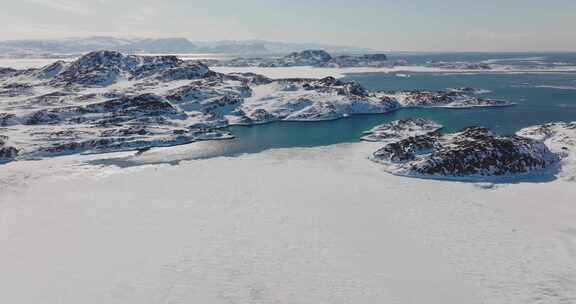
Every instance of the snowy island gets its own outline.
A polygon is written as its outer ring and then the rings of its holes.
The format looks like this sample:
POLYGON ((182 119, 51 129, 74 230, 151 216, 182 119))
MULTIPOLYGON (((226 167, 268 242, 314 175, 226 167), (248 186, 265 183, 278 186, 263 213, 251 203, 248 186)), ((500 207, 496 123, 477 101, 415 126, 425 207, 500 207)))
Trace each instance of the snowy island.
POLYGON ((223 74, 212 71, 203 63, 183 61, 173 56, 137 56, 108 51, 101 51, 88 54, 71 63, 59 61, 43 68, 26 70, 4 69, 0 70, 0 125, 2 129, 2 161, 87 152, 91 153, 142 149, 180 144, 209 139, 228 139, 234 136, 224 128, 230 125, 253 125, 282 120, 289 121, 312 121, 338 119, 356 114, 385 113, 405 107, 444 107, 451 108, 509 106, 509 102, 487 99, 452 91, 397 91, 375 92, 367 90, 357 83, 341 81, 330 77, 322 79, 272 79, 256 74, 223 74))

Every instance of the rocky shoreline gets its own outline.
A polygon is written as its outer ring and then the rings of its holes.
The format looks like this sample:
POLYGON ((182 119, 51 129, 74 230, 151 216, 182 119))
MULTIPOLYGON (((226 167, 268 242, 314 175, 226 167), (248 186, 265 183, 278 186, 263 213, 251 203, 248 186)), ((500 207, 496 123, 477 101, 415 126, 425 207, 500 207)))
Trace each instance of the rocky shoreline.
MULTIPOLYGON (((357 114, 385 113, 406 107, 486 107, 511 105, 511 103, 468 95, 464 92, 442 91, 381 92, 368 90, 357 83, 341 81, 331 77, 320 79, 295 78, 291 79, 272 79, 252 73, 223 74, 212 71, 204 63, 184 61, 174 56, 138 56, 109 51, 88 53, 72 63, 58 61, 42 68, 24 70, 0 69, 0 129, 3 137, 2 148, 2 161, 55 156, 76 153, 93 153, 147 149, 153 147, 175 145, 210 139, 228 139, 234 136, 225 128, 231 125, 251 125, 277 121, 315 121, 337 119, 357 114)), ((369 57, 380 60, 385 57, 369 57)))

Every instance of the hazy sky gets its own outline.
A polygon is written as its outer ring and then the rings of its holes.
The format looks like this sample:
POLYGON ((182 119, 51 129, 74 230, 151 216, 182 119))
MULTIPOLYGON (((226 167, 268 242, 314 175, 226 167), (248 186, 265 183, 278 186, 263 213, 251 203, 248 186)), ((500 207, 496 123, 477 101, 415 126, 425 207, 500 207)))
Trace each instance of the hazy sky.
POLYGON ((394 0, 200 0, 0 0, 0 40, 38 38, 60 38, 74 36, 108 35, 122 37, 184 37, 194 40, 231 40, 260 39, 295 42, 320 42, 333 44, 368 47, 383 50, 429 51, 508 51, 519 50, 536 51, 543 50, 576 51, 576 0, 394 0))

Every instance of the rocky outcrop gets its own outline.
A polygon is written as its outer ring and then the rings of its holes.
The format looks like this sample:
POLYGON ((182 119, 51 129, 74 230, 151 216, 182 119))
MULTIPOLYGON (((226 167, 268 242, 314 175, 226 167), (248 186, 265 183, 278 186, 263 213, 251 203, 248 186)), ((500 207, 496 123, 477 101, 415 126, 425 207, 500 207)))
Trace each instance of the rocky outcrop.
POLYGON ((185 119, 187 114, 177 109, 171 104, 162 98, 152 94, 142 94, 144 95, 129 96, 86 105, 62 107, 45 109, 31 113, 24 120, 24 124, 33 125, 47 124, 72 123, 92 123, 100 125, 115 124, 134 120, 146 116, 156 117, 159 122, 162 119, 185 119))
POLYGON ((158 74, 155 78, 161 81, 189 80, 197 79, 215 74, 209 70, 207 66, 198 62, 193 63, 186 63, 179 66, 167 69, 160 72, 158 74))
POLYGON ((58 66, 45 68, 37 72, 45 78, 51 74, 53 78, 50 84, 57 85, 107 86, 115 83, 120 80, 135 80, 148 78, 152 78, 163 81, 167 81, 193 79, 201 78, 210 72, 208 68, 204 64, 197 62, 192 63, 183 61, 174 56, 143 56, 125 55, 117 52, 107 51, 100 51, 87 54, 67 66, 63 67, 58 66))
POLYGON ((457 108, 490 107, 501 107, 515 105, 507 101, 492 99, 481 98, 477 96, 472 96, 468 95, 463 92, 447 91, 401 91, 399 92, 377 92, 378 96, 382 96, 394 98, 404 107, 434 107, 457 108))
POLYGON ((0 78, 9 77, 13 76, 17 71, 16 69, 1 67, 0 68, 0 78))
POLYGON ((373 154, 373 160, 386 164, 392 173, 411 176, 446 177, 462 178, 487 177, 497 177, 523 175, 548 169, 558 164, 559 159, 558 155, 554 153, 543 143, 533 139, 517 136, 499 136, 484 128, 476 127, 471 127, 455 134, 445 135, 434 133, 412 137, 387 145, 373 154))
POLYGON ((8 141, 8 137, 6 136, 0 135, 0 163, 5 162, 7 162, 13 160, 17 157, 19 153, 19 149, 11 145, 6 141, 8 141))
POLYGON ((392 63, 389 62, 387 56, 384 54, 367 54, 363 55, 344 55, 335 57, 328 61, 317 65, 319 67, 351 68, 354 67, 386 67, 391 65, 392 63))
POLYGON ((456 88, 451 88, 446 91, 452 92, 468 94, 475 94, 477 95, 490 93, 491 91, 483 89, 479 89, 471 87, 460 87, 456 88))
POLYGON ((15 114, 9 113, 0 113, 0 127, 4 127, 18 124, 18 120, 15 114))
POLYGON ((332 60, 332 56, 325 51, 321 50, 306 50, 301 52, 295 52, 288 55, 279 59, 275 62, 273 62, 269 65, 264 64, 260 66, 278 66, 282 67, 297 66, 314 66, 321 65, 332 60))
POLYGON ((97 86, 105 86, 113 84, 120 78, 122 73, 134 70, 138 66, 139 62, 138 58, 131 56, 125 56, 121 53, 109 51, 101 51, 87 54, 72 63, 60 73, 56 75, 51 84, 58 85, 74 85, 97 86))
POLYGON ((53 63, 38 70, 33 73, 34 74, 33 76, 40 79, 50 79, 58 75, 59 74, 66 68, 67 64, 66 62, 60 60, 53 63))
POLYGON ((15 83, 10 83, 3 86, 0 86, 0 97, 9 97, 26 96, 26 95, 30 96, 34 94, 33 88, 30 84, 14 82, 15 83))
POLYGON ((453 61, 452 61, 434 61, 430 62, 427 62, 427 66, 435 68, 454 70, 491 70, 492 68, 488 63, 478 62, 453 61))
POLYGON ((425 135, 440 130, 443 126, 431 120, 420 118, 409 118, 405 119, 397 120, 377 126, 370 130, 365 132, 363 137, 361 139, 365 141, 378 142, 393 142, 402 140, 411 137, 425 135))
POLYGON ((438 142, 438 138, 440 137, 440 133, 434 132, 423 135, 419 135, 410 137, 397 141, 393 141, 372 154, 375 160, 395 163, 401 163, 414 160, 417 155, 430 151, 438 142))

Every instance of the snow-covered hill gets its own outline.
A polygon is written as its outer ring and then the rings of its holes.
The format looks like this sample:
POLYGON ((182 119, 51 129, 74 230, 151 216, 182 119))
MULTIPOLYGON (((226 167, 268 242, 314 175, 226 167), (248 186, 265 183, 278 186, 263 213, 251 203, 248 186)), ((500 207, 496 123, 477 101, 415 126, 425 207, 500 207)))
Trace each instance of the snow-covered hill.
POLYGON ((531 138, 545 143, 550 149, 552 151, 560 156, 562 161, 562 170, 561 175, 567 179, 572 181, 576 180, 576 122, 558 122, 530 127, 520 130, 517 135, 528 138, 531 138))

